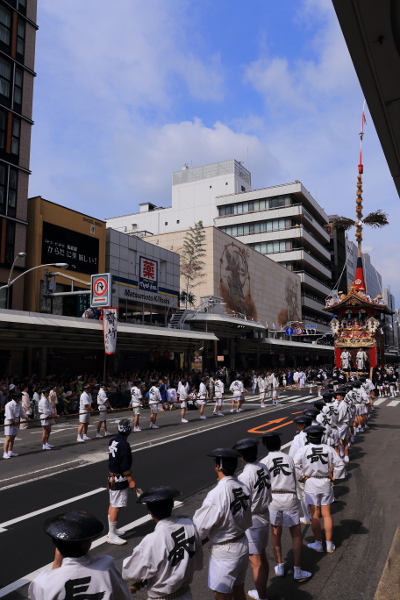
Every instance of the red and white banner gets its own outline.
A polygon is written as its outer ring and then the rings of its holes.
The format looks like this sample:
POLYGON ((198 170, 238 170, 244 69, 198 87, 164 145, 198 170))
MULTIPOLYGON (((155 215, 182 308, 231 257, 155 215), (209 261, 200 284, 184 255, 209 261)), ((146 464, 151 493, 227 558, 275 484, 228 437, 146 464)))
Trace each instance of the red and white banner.
POLYGON ((116 350, 117 338, 117 316, 118 308, 102 308, 103 331, 105 354, 115 354, 116 350))

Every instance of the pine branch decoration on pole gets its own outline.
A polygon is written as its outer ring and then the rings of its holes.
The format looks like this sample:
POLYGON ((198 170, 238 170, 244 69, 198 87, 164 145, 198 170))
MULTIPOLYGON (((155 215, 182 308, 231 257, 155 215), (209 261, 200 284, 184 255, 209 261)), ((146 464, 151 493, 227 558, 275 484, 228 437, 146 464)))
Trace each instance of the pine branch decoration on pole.
POLYGON ((190 291, 199 284, 201 279, 205 276, 204 269, 205 262, 202 260, 206 254, 205 243, 206 235, 204 229, 203 222, 194 223, 194 227, 190 227, 183 241, 183 247, 180 253, 181 257, 181 275, 185 281, 184 289, 181 296, 183 302, 185 302, 185 308, 193 302, 194 297, 190 291))

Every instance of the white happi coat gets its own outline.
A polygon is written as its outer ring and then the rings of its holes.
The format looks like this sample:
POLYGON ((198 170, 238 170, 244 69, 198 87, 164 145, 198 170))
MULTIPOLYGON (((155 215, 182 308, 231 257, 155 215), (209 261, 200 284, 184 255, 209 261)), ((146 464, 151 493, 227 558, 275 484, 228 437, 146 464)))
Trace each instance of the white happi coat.
POLYGON ((343 440, 347 437, 350 431, 349 424, 351 420, 351 413, 349 407, 343 398, 343 400, 338 402, 338 416, 337 425, 340 439, 343 440))
POLYGON ((224 391, 225 387, 223 382, 220 380, 216 380, 214 385, 215 393, 215 397, 218 398, 222 398, 223 394, 224 396, 224 391))
POLYGON ((207 388, 205 384, 206 383, 201 382, 199 386, 199 393, 198 395, 199 399, 203 399, 201 400, 207 399, 208 395, 207 388))
POLYGON ((305 431, 301 431, 297 434, 296 434, 292 442, 288 453, 290 457, 294 457, 297 452, 299 448, 303 447, 307 442, 307 435, 305 431))
POLYGON ((80 396, 80 401, 79 412, 81 413, 90 412, 88 406, 91 406, 92 402, 92 398, 91 395, 84 391, 80 396))
POLYGON ((5 406, 5 416, 4 425, 14 425, 13 420, 16 419, 20 419, 21 417, 26 419, 26 415, 24 410, 20 402, 16 402, 15 400, 10 400, 5 406))
POLYGON ((227 476, 219 480, 216 487, 209 492, 202 505, 196 512, 193 519, 202 540, 209 538, 212 545, 211 550, 211 557, 222 560, 231 560, 241 557, 248 552, 248 544, 245 532, 252 525, 251 502, 249 489, 235 477, 227 476), (243 539, 229 545, 217 545, 221 542, 229 541, 243 535, 243 539))
POLYGON ((107 394, 104 389, 101 388, 98 393, 97 395, 97 399, 96 399, 99 411, 106 411, 107 409, 107 400, 108 402, 107 394))
POLYGON ((264 377, 259 376, 257 381, 258 383, 259 394, 264 394, 267 387, 266 381, 264 377))
POLYGON ((44 420, 45 419, 49 418, 54 412, 49 399, 44 396, 41 396, 39 402, 38 409, 40 416, 40 418, 44 420))
POLYGON ((172 516, 161 520, 157 523, 153 533, 147 535, 133 551, 131 556, 124 560, 122 574, 124 579, 133 582, 147 580, 147 589, 149 597, 158 598, 163 597, 176 591, 182 587, 191 584, 195 571, 203 569, 203 553, 201 541, 196 528, 192 521, 188 518, 172 516))
POLYGON ((247 463, 238 478, 240 482, 246 485, 250 492, 251 496, 251 507, 253 520, 252 525, 253 528, 265 526, 269 521, 269 513, 268 508, 272 499, 270 475, 268 469, 264 463, 258 462, 247 463))
POLYGON ((136 386, 131 387, 131 398, 130 405, 133 409, 134 408, 140 407, 141 404, 142 394, 141 390, 136 386))
POLYGON ((269 471, 271 480, 271 484, 272 500, 270 504, 270 509, 277 511, 288 511, 297 509, 296 485, 295 470, 293 458, 281 451, 273 451, 268 453, 266 457, 261 460, 267 467, 269 471))
POLYGON ((234 399, 235 398, 239 398, 243 395, 245 390, 244 387, 243 382, 238 380, 235 380, 230 386, 230 390, 233 394, 234 399))
POLYGON ((105 600, 131 600, 131 594, 127 585, 123 580, 112 557, 105 555, 93 557, 88 554, 83 557, 77 558, 64 558, 61 567, 48 571, 43 571, 29 586, 28 596, 30 600, 64 600, 68 598, 83 598, 96 597, 105 600))
POLYGON ((331 481, 330 476, 332 471, 334 479, 343 479, 346 475, 346 470, 345 465, 334 449, 325 444, 309 444, 299 449, 294 459, 297 479, 308 478, 305 483, 305 493, 312 494, 329 493, 331 486, 331 481))
POLYGON ((149 405, 157 405, 162 402, 162 400, 161 395, 159 390, 156 386, 152 386, 149 391, 149 405))

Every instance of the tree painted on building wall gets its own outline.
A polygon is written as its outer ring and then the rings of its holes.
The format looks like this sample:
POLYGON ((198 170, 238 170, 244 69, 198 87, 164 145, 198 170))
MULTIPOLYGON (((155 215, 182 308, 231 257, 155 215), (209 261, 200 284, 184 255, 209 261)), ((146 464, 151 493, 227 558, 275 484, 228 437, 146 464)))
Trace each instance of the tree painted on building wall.
POLYGON ((180 273, 184 280, 184 289, 181 295, 181 301, 185 303, 185 309, 190 304, 194 303, 194 297, 190 290, 200 284, 200 280, 205 276, 204 269, 205 262, 202 259, 206 256, 205 242, 206 236, 202 220, 194 224, 194 227, 190 227, 183 241, 183 246, 180 253, 181 259, 180 273))

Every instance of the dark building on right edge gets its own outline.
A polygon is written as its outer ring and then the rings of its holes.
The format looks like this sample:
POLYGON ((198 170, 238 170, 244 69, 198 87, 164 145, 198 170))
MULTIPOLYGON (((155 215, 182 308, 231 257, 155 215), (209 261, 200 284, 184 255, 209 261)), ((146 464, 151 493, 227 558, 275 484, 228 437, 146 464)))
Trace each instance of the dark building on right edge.
POLYGON ((333 224, 338 215, 329 215, 329 224, 325 225, 325 229, 330 236, 330 240, 326 247, 331 256, 329 268, 330 268, 332 274, 331 287, 343 291, 346 295, 348 291, 347 256, 347 248, 346 246, 347 238, 345 230, 336 229, 333 224))
MULTIPOLYGON (((0 0, 0 287, 7 283, 11 266, 18 253, 25 252, 27 223, 27 205, 31 139, 34 69, 36 29, 37 0, 0 0)), ((23 310, 23 296, 24 276, 9 291, 9 308, 23 310)), ((13 277, 21 273, 25 266, 25 259, 19 257, 16 262, 13 277)), ((0 292, 0 308, 6 308, 6 289, 0 292)))

